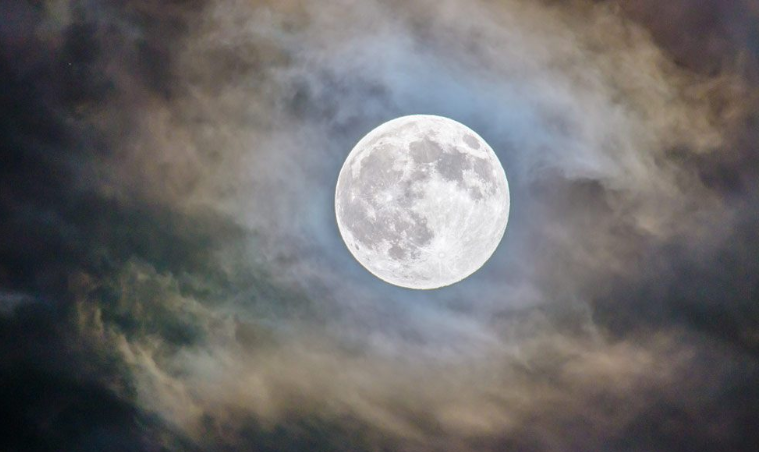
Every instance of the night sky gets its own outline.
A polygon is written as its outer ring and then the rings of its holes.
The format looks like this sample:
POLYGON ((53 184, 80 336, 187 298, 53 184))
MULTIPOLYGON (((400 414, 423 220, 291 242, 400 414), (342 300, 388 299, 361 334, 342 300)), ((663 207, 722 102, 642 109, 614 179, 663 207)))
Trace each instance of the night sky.
POLYGON ((759 450, 759 2, 752 0, 170 0, 0 0, 0 452, 118 451, 681 452, 759 450), (504 239, 486 266, 463 282, 435 291, 414 291, 385 284, 357 264, 341 240, 335 220, 334 191, 341 165, 356 142, 380 123, 409 113, 447 116, 472 128, 492 146, 504 166, 511 189, 511 213, 504 239))

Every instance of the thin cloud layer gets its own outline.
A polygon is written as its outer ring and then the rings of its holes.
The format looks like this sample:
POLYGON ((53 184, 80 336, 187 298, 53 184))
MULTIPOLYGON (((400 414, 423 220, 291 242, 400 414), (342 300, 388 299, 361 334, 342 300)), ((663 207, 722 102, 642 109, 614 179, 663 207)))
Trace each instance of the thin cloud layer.
POLYGON ((647 2, 439 1, 435 2, 233 1, 171 4, 53 1, 38 5, 4 5, 2 71, 11 80, 1 108, 6 116, 0 198, 0 320, 3 342, 0 375, 10 401, 0 414, 16 430, 0 442, 7 450, 135 450, 659 450, 751 450, 755 417, 759 314, 756 309, 756 174, 754 108, 756 101, 756 10, 741 2, 701 2, 690 9, 647 2), (506 170, 512 193, 512 215, 503 243, 486 266, 466 281, 443 290, 419 293, 386 285, 359 267, 340 240, 334 218, 333 197, 338 171, 353 144, 378 123, 413 112, 448 116, 473 128, 494 148, 506 170), (50 401, 38 399, 39 388, 49 388, 50 401))

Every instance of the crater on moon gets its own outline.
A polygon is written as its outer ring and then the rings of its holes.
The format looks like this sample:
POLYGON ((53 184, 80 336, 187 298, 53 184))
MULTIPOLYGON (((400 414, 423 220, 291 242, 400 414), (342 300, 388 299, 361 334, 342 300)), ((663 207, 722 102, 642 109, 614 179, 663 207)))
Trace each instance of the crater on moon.
POLYGON ((464 125, 443 117, 427 115, 414 115, 395 119, 379 126, 364 137, 352 150, 341 170, 336 189, 335 204, 338 227, 347 246, 356 259, 374 275, 392 284, 415 289, 428 289, 447 286, 467 277, 483 265, 495 250, 504 233, 509 213, 509 191, 505 174, 494 152, 484 140, 464 125))

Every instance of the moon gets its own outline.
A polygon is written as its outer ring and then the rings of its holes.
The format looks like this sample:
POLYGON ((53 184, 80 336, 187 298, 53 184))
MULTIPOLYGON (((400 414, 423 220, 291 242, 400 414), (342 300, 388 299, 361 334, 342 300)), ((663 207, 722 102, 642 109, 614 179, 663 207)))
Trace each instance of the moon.
POLYGON ((505 171, 493 150, 479 135, 461 123, 444 117, 429 115, 410 115, 391 120, 375 128, 357 143, 348 156, 339 174, 335 195, 335 212, 339 231, 349 250, 361 265, 377 277, 391 284, 412 289, 436 289, 461 281, 482 267, 495 251, 503 236, 508 222, 510 206, 510 194, 505 171))

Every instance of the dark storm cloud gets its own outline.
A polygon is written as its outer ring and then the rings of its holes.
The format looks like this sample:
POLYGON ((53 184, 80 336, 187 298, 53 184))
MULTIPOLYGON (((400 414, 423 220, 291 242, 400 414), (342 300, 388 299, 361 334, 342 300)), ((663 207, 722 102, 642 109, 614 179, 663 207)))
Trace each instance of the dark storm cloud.
MULTIPOLYGON (((138 199, 122 202, 91 190, 92 163, 108 152, 101 136, 84 120, 119 92, 118 82, 106 74, 107 56, 125 58, 141 44, 122 34, 123 18, 115 18, 124 12, 103 4, 97 12, 88 4, 5 2, 0 6, 3 19, 0 70, 3 86, 0 103, 3 119, 0 129, 0 284, 2 288, 2 355, 0 373, 3 400, 0 448, 8 451, 45 450, 195 450, 159 418, 145 413, 130 400, 133 387, 119 356, 111 352, 101 354, 81 341, 74 309, 78 281, 106 277, 130 257, 139 256, 159 267, 179 269, 196 265, 196 247, 186 245, 185 240, 208 240, 208 234, 198 235, 194 226, 183 232, 182 221, 170 212, 138 199)), ((141 69, 129 74, 147 85, 151 76, 141 69)), ((103 293, 95 302, 107 305, 113 298, 103 293)), ((150 57, 148 47, 135 53, 139 60, 150 57)), ((127 120, 133 112, 121 116, 127 120)))
POLYGON ((2 148, 0 169, 0 317, 4 433, 0 445, 8 450, 248 450, 714 450, 752 450, 756 417, 759 337, 757 250, 756 8, 747 2, 503 2, 293 2, 270 2, 7 2, 2 4, 2 148), (512 218, 503 244, 489 264, 468 280, 445 290, 421 293, 394 288, 372 278, 350 258, 337 233, 331 201, 338 171, 351 146, 380 121, 408 113, 443 114, 468 124, 491 144, 504 164, 513 193, 512 218))

